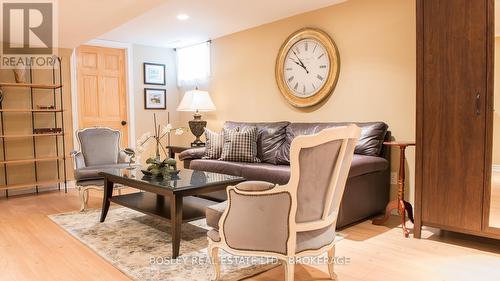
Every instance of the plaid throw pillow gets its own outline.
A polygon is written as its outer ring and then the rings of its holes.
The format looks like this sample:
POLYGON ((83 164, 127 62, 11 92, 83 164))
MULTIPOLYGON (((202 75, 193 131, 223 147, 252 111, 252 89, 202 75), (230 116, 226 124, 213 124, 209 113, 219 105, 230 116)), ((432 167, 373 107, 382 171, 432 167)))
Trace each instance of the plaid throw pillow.
POLYGON ((261 162, 259 158, 257 158, 257 127, 247 127, 240 130, 229 130, 225 129, 223 132, 223 137, 224 143, 221 158, 220 156, 219 160, 236 162, 242 162, 259 163, 261 162))
POLYGON ((217 133, 212 131, 207 128, 205 128, 205 135, 206 139, 205 152, 203 159, 219 159, 221 156, 223 148, 223 133, 217 133))

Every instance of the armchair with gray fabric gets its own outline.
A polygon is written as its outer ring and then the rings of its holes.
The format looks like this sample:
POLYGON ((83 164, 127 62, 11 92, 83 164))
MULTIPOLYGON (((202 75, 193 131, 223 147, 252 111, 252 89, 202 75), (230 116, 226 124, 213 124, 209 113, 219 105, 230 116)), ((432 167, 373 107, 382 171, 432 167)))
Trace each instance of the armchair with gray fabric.
POLYGON ((120 131, 102 127, 81 129, 76 132, 76 136, 80 146, 80 151, 73 151, 72 154, 74 158, 74 173, 76 181, 76 185, 79 193, 81 207, 80 211, 85 210, 87 206, 89 193, 89 189, 102 189, 104 184, 103 180, 99 173, 108 169, 117 169, 129 167, 128 157, 124 150, 120 150, 120 139, 121 135, 120 131))
POLYGON ((340 204, 344 191, 356 145, 360 136, 360 129, 354 125, 350 126, 324 130, 315 135, 299 136, 293 140, 290 151, 291 175, 289 183, 281 186, 265 182, 246 182, 227 189, 228 199, 227 207, 219 220, 218 227, 208 232, 209 247, 208 252, 216 271, 216 279, 220 279, 220 269, 218 250, 222 249, 232 254, 240 256, 274 257, 282 261, 285 266, 285 281, 294 281, 294 266, 297 257, 314 256, 328 252, 330 277, 335 280, 336 276, 332 267, 335 253, 335 233, 340 204))

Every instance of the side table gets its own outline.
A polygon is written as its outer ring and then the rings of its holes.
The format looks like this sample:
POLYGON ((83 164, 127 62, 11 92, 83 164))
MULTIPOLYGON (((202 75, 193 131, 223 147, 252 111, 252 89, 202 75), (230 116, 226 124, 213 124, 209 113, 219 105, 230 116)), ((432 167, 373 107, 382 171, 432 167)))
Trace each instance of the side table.
POLYGON ((166 150, 167 149, 169 154, 169 158, 174 158, 175 160, 175 155, 184 151, 193 148, 189 146, 184 147, 182 146, 166 146, 166 150))
POLYGON ((404 200, 405 188, 405 151, 407 147, 411 146, 415 146, 415 142, 384 142, 384 145, 392 147, 400 147, 400 161, 398 183, 398 195, 397 199, 390 201, 386 207, 384 218, 374 219, 371 224, 378 225, 382 225, 388 220, 390 215, 393 210, 397 209, 399 214, 402 218, 402 225, 403 233, 405 237, 409 237, 409 232, 406 226, 406 221, 405 212, 407 212, 409 218, 412 223, 414 223, 413 210, 411 203, 404 200))

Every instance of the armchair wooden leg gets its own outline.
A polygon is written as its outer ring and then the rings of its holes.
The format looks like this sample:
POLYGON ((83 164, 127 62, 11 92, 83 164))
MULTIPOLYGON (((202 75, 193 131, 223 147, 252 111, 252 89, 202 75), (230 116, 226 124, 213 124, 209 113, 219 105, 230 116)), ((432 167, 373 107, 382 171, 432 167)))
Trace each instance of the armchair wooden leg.
POLYGON ((337 276, 334 271, 335 253, 335 244, 328 252, 328 267, 329 273, 331 280, 337 281, 338 280, 337 276))
POLYGON ((295 263, 288 260, 286 260, 282 263, 284 264, 285 272, 285 281, 294 281, 294 275, 295 267, 295 263))
POLYGON ((220 262, 218 254, 219 250, 217 247, 209 247, 208 251, 209 253, 210 259, 213 265, 215 273, 215 279, 213 280, 217 281, 220 280, 221 276, 221 271, 220 262))
POLYGON ((78 195, 80 203, 80 212, 83 212, 85 210, 85 206, 83 192, 83 188, 80 186, 77 187, 78 191, 78 195))

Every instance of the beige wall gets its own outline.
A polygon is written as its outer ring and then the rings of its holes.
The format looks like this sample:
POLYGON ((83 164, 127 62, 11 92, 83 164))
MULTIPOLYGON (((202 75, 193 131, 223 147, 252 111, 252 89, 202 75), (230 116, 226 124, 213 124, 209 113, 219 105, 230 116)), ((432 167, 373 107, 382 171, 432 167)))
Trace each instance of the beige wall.
MULTIPOLYGON (((216 113, 204 114, 210 128, 220 128, 225 120, 250 121, 274 121, 281 120, 314 122, 319 121, 384 121, 388 123, 394 137, 398 140, 415 140, 416 54, 415 0, 352 0, 342 4, 299 15, 214 40, 212 54, 212 79, 207 86, 217 107, 216 113), (307 110, 300 110, 292 107, 283 99, 276 85, 274 72, 276 56, 281 45, 288 35, 302 27, 314 27, 322 29, 329 33, 337 43, 341 58, 341 73, 337 88, 329 100, 323 105, 307 110)), ((410 200, 413 201, 414 179, 414 148, 409 148, 407 154, 409 167, 407 176, 411 191, 410 200)), ((398 169, 397 163, 398 152, 393 152, 393 171, 398 169)), ((189 114, 182 114, 183 118, 186 122, 191 118, 189 114)))
MULTIPOLYGON (((62 59, 63 86, 64 111, 64 120, 66 131, 66 150, 65 155, 68 157, 73 146, 72 132, 71 99, 70 59, 72 50, 68 49, 59 49, 58 54, 62 59)), ((31 113, 4 113, 5 134, 31 134, 31 113)), ((7 159, 29 159, 33 157, 31 138, 17 138, 15 139, 6 139, 7 155, 7 159)), ((4 88, 4 99, 1 105, 5 108, 31 108, 30 104, 29 89, 21 88, 4 88)), ((15 165, 8 165, 7 175, 10 184, 26 183, 35 181, 33 164, 17 164, 15 165)), ((40 157, 46 157, 55 155, 54 137, 42 137, 37 139, 37 155, 40 157)), ((38 163, 38 170, 39 180, 51 180, 57 178, 56 171, 56 164, 53 162, 42 162, 38 163)), ((52 104, 52 92, 48 90, 35 90, 34 95, 34 99, 35 105, 48 105, 52 104)), ((51 71, 43 70, 34 70, 34 83, 50 83, 52 80, 51 71)), ((36 123, 35 127, 53 127, 53 114, 37 114, 36 123)), ((0 82, 15 82, 13 71, 4 69, 0 71, 0 82)), ((68 179, 73 179, 73 168, 72 161, 69 157, 66 162, 68 179)), ((0 185, 4 185, 4 179, 3 166, 0 166, 0 185)), ((13 191, 8 194, 13 194, 23 193, 23 191, 13 191)), ((59 94, 56 102, 59 107, 59 94)), ((59 118, 58 123, 60 128, 61 121, 59 118)), ((5 192, 0 192, 1 197, 5 192)))
MULTIPOLYGON (((133 52, 134 82, 135 116, 136 126, 136 137, 138 138, 143 134, 147 132, 154 132, 153 116, 156 112, 158 122, 166 126, 167 122, 167 111, 170 112, 170 121, 173 126, 181 126, 180 117, 175 110, 178 104, 178 98, 179 96, 176 82, 175 51, 171 49, 152 47, 140 45, 133 45, 133 52), (166 86, 143 85, 143 62, 157 63, 166 65, 166 86), (167 89, 167 110, 144 110, 144 88, 167 89)), ((154 146, 151 146, 149 151, 144 152, 140 160, 145 161, 147 157, 154 155, 154 146)), ((172 144, 181 144, 180 139, 172 136, 172 144)))

